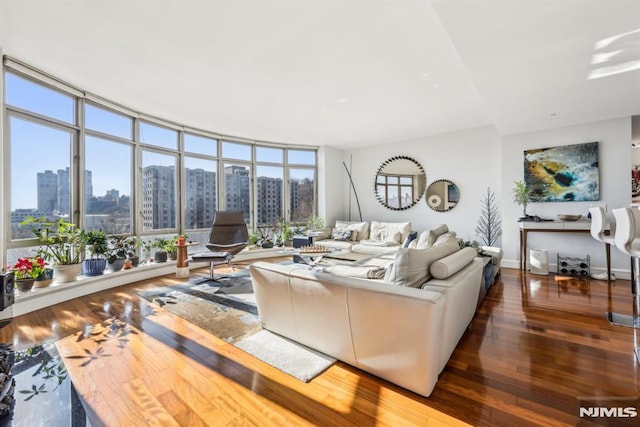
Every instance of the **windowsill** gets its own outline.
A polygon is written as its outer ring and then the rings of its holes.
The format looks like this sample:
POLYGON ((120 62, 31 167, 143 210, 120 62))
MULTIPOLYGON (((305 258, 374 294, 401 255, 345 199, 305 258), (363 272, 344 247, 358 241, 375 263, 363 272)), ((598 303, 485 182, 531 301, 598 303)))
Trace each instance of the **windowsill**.
MULTIPOLYGON (((116 272, 106 272, 102 275, 90 277, 80 276, 76 281, 65 283, 58 283, 54 282, 49 286, 41 288, 34 288, 28 292, 22 292, 16 291, 14 304, 0 312, 0 320, 8 319, 35 311, 56 304, 76 298, 138 281, 175 273, 176 269, 176 261, 169 261, 162 263, 142 264, 137 267, 116 272)), ((245 249, 233 258, 233 262, 281 256, 283 248, 276 247, 268 249, 245 249)), ((189 261, 189 269, 195 269, 205 267, 209 263, 189 261)))

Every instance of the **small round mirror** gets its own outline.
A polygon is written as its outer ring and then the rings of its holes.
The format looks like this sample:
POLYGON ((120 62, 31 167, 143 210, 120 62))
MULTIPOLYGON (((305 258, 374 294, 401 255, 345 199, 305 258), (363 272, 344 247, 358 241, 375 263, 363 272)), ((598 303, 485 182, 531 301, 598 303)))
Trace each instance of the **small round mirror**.
POLYGON ((375 179, 375 193, 378 200, 381 204, 390 209, 397 210, 402 210, 407 209, 415 205, 420 199, 425 191, 426 183, 426 173, 420 164, 415 160, 409 157, 403 156, 394 156, 384 162, 378 170, 375 179))
POLYGON ((458 188, 453 182, 445 179, 441 179, 433 182, 428 187, 426 193, 426 201, 429 207, 435 211, 444 212, 451 210, 457 205, 460 195, 458 188))

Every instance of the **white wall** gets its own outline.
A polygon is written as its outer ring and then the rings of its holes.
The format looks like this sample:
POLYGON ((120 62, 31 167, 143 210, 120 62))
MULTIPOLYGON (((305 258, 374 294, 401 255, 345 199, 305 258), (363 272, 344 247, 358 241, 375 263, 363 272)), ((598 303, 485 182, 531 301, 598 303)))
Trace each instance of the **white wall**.
POLYGON ((324 218, 327 226, 332 226, 336 220, 343 218, 344 207, 343 203, 344 195, 348 189, 345 185, 347 181, 342 163, 344 151, 331 147, 323 146, 318 149, 318 215, 324 218))
MULTIPOLYGON (((350 151, 345 153, 344 161, 349 165, 349 156, 352 155, 352 174, 361 204, 363 219, 367 221, 376 220, 394 222, 411 221, 413 230, 424 230, 445 223, 461 237, 466 240, 476 240, 475 228, 480 214, 480 203, 489 186, 494 191, 499 204, 501 197, 499 193, 501 168, 500 157, 500 139, 494 127, 485 127, 454 133, 427 137, 401 142, 397 142, 350 151), (377 170, 386 159, 398 155, 404 155, 415 159, 423 166, 427 175, 427 185, 438 179, 449 179, 457 185, 460 191, 460 203, 449 212, 436 212, 429 208, 423 197, 417 205, 407 210, 397 211, 386 208, 379 203, 374 194, 374 180, 377 170)), ((357 207, 352 196, 352 219, 358 219, 357 207)), ((348 207, 348 193, 345 193, 344 205, 348 207)), ((349 185, 345 172, 344 188, 349 185)))
MULTIPOLYGON (((517 219, 522 214, 522 208, 513 202, 512 191, 515 181, 523 180, 523 150, 598 141, 599 153, 600 202, 573 202, 533 203, 527 209, 527 214, 550 218, 554 218, 561 213, 586 215, 590 206, 606 204, 608 215, 612 221, 611 208, 629 206, 631 199, 630 171, 631 167, 631 119, 628 117, 537 132, 507 136, 502 139, 502 179, 501 186, 503 205, 503 248, 505 252, 502 265, 518 268, 519 255, 519 235, 517 219)), ((564 234, 532 233, 528 236, 528 248, 549 249, 549 259, 555 271, 556 255, 583 257, 590 254, 592 268, 604 270, 606 265, 604 247, 587 234, 564 234)), ((614 248, 611 248, 613 271, 629 271, 629 259, 614 248)))

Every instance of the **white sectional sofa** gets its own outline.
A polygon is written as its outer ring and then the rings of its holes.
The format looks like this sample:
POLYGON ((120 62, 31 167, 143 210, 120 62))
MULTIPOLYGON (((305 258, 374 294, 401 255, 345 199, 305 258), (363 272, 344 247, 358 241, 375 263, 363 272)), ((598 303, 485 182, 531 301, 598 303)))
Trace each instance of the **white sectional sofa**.
POLYGON ((443 238, 439 244, 429 248, 395 248, 395 254, 385 254, 367 261, 374 268, 386 267, 385 279, 373 280, 356 277, 362 275, 363 266, 354 266, 352 275, 348 266, 325 267, 323 271, 311 269, 305 265, 283 265, 260 262, 253 264, 250 268, 259 314, 264 328, 343 361, 424 396, 430 395, 442 371, 474 315, 481 287, 484 262, 473 248, 459 249, 456 239, 443 238))

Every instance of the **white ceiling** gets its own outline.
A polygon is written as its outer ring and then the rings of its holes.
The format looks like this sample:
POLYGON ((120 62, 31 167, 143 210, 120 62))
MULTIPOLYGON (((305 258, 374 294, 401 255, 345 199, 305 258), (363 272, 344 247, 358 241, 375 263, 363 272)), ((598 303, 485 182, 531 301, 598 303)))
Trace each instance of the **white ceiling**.
POLYGON ((627 0, 163 0, 0 0, 0 45, 4 53, 36 67, 78 87, 144 113, 199 129, 264 141, 334 146, 347 149, 490 125, 504 135, 640 114, 640 0, 627 0), (602 54, 599 63, 593 64, 595 53, 602 54))

